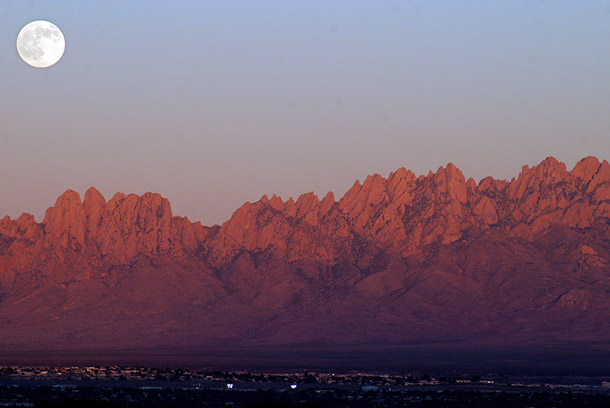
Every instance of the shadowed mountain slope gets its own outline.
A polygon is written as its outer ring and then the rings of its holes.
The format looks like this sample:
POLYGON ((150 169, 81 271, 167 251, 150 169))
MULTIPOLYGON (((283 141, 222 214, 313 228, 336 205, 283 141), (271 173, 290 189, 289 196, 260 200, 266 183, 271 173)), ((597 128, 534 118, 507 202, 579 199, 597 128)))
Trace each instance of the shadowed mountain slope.
POLYGON ((385 178, 377 174, 358 182, 337 202, 331 192, 321 200, 311 192, 285 202, 277 196, 242 205, 222 226, 207 227, 173 215, 168 200, 157 194, 127 195, 118 193, 108 201, 93 187, 86 192, 83 202, 75 191, 67 190, 47 212, 41 224, 27 213, 14 220, 6 217, 0 221, 0 341, 2 349, 114 349, 126 347, 180 347, 312 344, 334 345, 411 344, 453 342, 500 346, 585 344, 604 348, 610 338, 610 165, 591 157, 581 160, 571 171, 552 157, 531 168, 524 166, 518 177, 510 181, 487 178, 476 184, 451 163, 422 177, 402 168, 385 178))

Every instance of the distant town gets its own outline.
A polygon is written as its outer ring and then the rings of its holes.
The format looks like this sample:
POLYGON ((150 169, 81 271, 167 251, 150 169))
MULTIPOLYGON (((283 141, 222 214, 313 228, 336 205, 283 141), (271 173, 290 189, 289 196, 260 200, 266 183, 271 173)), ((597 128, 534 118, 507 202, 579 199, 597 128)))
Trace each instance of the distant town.
POLYGON ((404 376, 398 375, 357 373, 349 374, 298 372, 294 373, 261 373, 217 371, 194 371, 187 368, 156 368, 115 366, 95 367, 30 367, 0 367, 0 378, 51 380, 102 380, 125 381, 156 381, 192 383, 196 386, 197 382, 216 383, 226 382, 241 383, 313 384, 339 385, 386 386, 460 384, 494 384, 494 380, 482 379, 480 375, 435 378, 425 374, 421 375, 415 374, 404 376))
POLYGON ((525 406, 547 407, 610 406, 610 382, 597 378, 575 378, 578 382, 571 382, 564 378, 553 384, 536 377, 514 378, 482 376, 478 374, 435 376, 412 372, 406 375, 367 373, 319 373, 315 372, 269 373, 233 372, 214 370, 193 370, 186 368, 157 368, 114 366, 62 367, 34 367, 0 366, 0 406, 45 407, 77 406, 112 407, 376 407, 399 407, 408 402, 411 407, 489 407, 502 405, 514 407, 525 406))

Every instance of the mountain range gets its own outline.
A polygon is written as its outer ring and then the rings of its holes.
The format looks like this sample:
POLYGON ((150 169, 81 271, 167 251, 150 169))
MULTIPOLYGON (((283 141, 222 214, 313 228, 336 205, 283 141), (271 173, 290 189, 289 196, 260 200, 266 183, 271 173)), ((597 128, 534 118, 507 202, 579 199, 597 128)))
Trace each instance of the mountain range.
POLYGON ((277 196, 242 205, 225 224, 208 227, 173 214, 168 200, 157 194, 115 194, 108 202, 95 188, 88 189, 83 199, 71 189, 61 195, 40 224, 29 214, 0 219, 0 350, 41 350, 155 348, 258 347, 316 345, 335 347, 434 344, 464 344, 516 347, 569 347, 581 345, 606 353, 610 350, 610 165, 591 156, 579 161, 571 171, 551 156, 533 168, 524 165, 519 175, 510 181, 485 178, 477 183, 451 164, 419 177, 402 167, 385 178, 376 174, 356 183, 337 201, 331 192, 321 199, 310 192, 286 201, 277 196))

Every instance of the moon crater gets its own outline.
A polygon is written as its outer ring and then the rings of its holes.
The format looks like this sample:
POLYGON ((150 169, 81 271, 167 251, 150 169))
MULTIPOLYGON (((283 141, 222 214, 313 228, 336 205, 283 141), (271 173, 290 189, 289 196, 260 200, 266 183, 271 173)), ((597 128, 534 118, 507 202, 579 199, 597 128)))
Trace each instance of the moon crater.
POLYGON ((44 68, 52 66, 60 60, 63 55, 65 48, 65 40, 63 35, 59 28, 52 23, 42 20, 38 20, 29 23, 22 28, 18 35, 16 44, 18 52, 23 61, 32 66, 38 68, 44 68))

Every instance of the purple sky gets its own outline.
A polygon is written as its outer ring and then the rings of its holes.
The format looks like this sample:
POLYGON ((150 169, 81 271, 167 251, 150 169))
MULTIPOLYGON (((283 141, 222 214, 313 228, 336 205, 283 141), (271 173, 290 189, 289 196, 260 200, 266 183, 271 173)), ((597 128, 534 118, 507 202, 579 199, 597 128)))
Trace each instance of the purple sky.
POLYGON ((3 1, 0 10, 0 77, 3 83, 0 104, 0 192, 0 214, 15 217, 22 212, 33 213, 38 221, 64 190, 71 188, 82 194, 93 185, 109 199, 116 191, 130 193, 159 192, 171 201, 174 214, 211 224, 224 222, 241 203, 276 193, 286 199, 312 190, 320 196, 331 190, 339 198, 355 181, 373 173, 387 174, 401 166, 420 174, 451 161, 475 180, 488 175, 507 179, 517 175, 523 164, 536 164, 551 154, 571 167, 587 154, 610 160, 610 1, 197 1, 3 1), (16 54, 15 41, 21 26, 35 19, 47 19, 62 29, 67 43, 63 59, 48 69, 27 67, 16 54))

